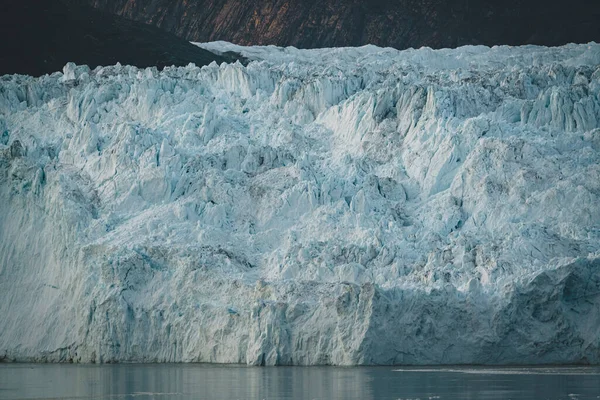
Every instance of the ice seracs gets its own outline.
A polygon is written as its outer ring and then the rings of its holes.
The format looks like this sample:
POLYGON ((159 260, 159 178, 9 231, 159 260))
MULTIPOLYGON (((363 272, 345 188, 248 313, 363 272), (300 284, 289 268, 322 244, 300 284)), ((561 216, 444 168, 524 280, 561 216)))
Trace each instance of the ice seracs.
POLYGON ((210 50, 238 51, 253 62, 155 70, 120 65, 94 69, 68 64, 63 72, 43 77, 3 76, 0 83, 0 359, 27 361, 190 361, 257 364, 496 364, 600 362, 600 44, 559 47, 465 47, 453 50, 394 50, 373 47, 313 50, 237 46, 220 42, 200 45, 210 50))

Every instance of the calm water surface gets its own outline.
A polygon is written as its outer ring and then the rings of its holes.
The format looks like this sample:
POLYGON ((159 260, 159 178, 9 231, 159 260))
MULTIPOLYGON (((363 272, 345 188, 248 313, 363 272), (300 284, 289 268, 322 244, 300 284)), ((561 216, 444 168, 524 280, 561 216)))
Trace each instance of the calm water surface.
POLYGON ((600 399, 600 369, 596 368, 474 368, 396 369, 389 367, 357 368, 313 367, 289 367, 257 368, 237 366, 193 365, 180 364, 122 365, 0 364, 0 399, 207 399, 211 400, 248 399, 410 399, 484 400, 499 399, 505 400, 536 399, 548 400, 600 399))

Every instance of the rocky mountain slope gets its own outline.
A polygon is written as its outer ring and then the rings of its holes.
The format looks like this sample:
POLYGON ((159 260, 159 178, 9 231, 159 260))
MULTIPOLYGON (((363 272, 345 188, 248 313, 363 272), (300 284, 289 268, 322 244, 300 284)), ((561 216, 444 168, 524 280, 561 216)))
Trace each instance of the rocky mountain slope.
POLYGON ((96 7, 139 21, 158 26, 191 41, 201 42, 223 40, 246 45, 264 44, 307 48, 353 46, 369 44, 394 47, 400 49, 425 46, 437 48, 474 44, 494 45, 499 44, 518 45, 527 44, 558 45, 571 42, 582 43, 600 40, 600 2, 585 0, 565 2, 542 0, 368 0, 254 0, 250 1, 224 0, 85 0, 96 7))
POLYGON ((98 11, 77 1, 70 0, 37 1, 33 0, 5 0, 0 5, 0 75, 18 73, 38 76, 44 74, 60 71, 67 62, 74 62, 94 67, 100 65, 112 65, 118 62, 141 67, 156 66, 160 68, 172 65, 186 65, 191 62, 202 65, 215 61, 220 62, 225 59, 193 46, 184 40, 157 28, 98 11))
POLYGON ((42 77, 4 76, 0 85, 0 359, 27 361, 189 361, 272 365, 600 363, 600 45, 572 45, 559 48, 464 47, 456 50, 397 51, 369 46, 355 49, 303 50, 262 47, 242 48, 222 42, 202 45, 214 51, 238 51, 256 62, 164 69, 113 66, 93 70, 68 64, 62 73, 42 77))

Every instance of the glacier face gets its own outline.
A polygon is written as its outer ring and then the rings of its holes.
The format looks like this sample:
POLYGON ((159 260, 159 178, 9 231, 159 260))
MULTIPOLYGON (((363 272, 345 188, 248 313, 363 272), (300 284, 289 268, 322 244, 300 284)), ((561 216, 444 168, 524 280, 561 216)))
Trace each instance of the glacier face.
POLYGON ((68 64, 63 72, 43 77, 5 76, 0 79, 0 359, 26 361, 124 362, 128 361, 244 363, 256 365, 375 364, 498 364, 600 362, 600 44, 557 47, 465 47, 453 50, 397 50, 372 47, 314 50, 268 47, 240 47, 218 42, 199 45, 214 51, 237 51, 255 62, 155 70, 116 65, 94 69, 68 64))

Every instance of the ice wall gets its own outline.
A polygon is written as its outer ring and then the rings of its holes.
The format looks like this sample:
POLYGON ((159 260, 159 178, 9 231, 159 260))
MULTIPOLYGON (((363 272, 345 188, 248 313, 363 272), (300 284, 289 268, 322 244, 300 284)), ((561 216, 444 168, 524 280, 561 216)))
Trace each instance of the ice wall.
POLYGON ((559 48, 464 47, 456 50, 392 50, 370 46, 352 49, 301 50, 270 47, 243 48, 220 42, 201 45, 212 50, 240 52, 254 61, 246 67, 239 64, 144 70, 119 65, 95 69, 68 64, 63 72, 39 78, 0 76, 0 360, 110 362, 129 361, 246 363, 259 365, 312 364, 496 364, 600 362, 600 44, 572 45, 559 48))

